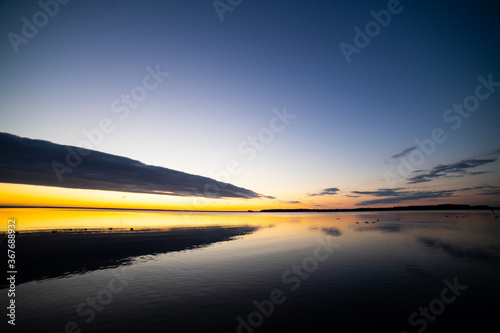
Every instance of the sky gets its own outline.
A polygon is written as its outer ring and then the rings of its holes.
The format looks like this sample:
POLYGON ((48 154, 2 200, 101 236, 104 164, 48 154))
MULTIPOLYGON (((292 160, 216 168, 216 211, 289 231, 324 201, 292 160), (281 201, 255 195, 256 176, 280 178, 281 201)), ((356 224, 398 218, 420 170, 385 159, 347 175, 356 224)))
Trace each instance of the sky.
POLYGON ((499 5, 492 1, 312 1, 186 0, 150 1, 0 0, 0 132, 5 134, 0 141, 0 205, 33 205, 220 210, 237 210, 275 208, 334 208, 384 207, 449 203, 500 205, 500 80, 499 5), (93 153, 67 162, 63 147, 86 148, 93 153), (27 139, 46 141, 43 152, 27 148, 33 142, 27 139), (14 148, 7 133, 24 139, 14 148), (182 187, 172 185, 171 178, 181 174, 182 187), (210 180, 216 189, 203 190, 210 180))

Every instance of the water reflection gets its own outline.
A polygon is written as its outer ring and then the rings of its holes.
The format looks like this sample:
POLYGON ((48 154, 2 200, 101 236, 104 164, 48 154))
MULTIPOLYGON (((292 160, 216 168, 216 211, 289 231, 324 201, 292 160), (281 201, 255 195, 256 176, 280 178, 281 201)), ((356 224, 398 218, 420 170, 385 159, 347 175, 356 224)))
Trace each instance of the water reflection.
POLYGON ((309 229, 312 230, 319 230, 323 232, 327 235, 338 237, 342 235, 342 231, 335 227, 325 227, 321 228, 313 227, 309 229))
POLYGON ((265 304, 274 289, 282 290, 286 301, 276 306, 272 315, 263 317, 263 325, 251 328, 254 333, 266 332, 335 330, 354 332, 415 332, 407 317, 440 295, 444 279, 451 281, 456 277, 469 288, 455 302, 447 306, 445 314, 427 327, 426 333, 471 329, 479 322, 487 324, 499 309, 496 300, 500 293, 496 287, 500 274, 500 224, 482 213, 469 212, 458 218, 448 212, 311 214, 207 213, 101 212, 72 212, 28 211, 2 213, 18 217, 22 228, 18 241, 20 271, 17 297, 20 331, 63 331, 67 321, 74 321, 83 332, 238 332, 239 316, 248 322, 248 316, 259 309, 254 304, 265 304), (81 316, 76 310, 82 303, 106 290, 113 278, 123 270, 135 278, 87 323, 88 315, 81 316), (312 261, 320 243, 329 238, 340 245, 325 261, 312 261), (292 278, 300 278, 300 287, 291 293, 290 288, 292 278))
POLYGON ((417 237, 418 241, 427 247, 441 250, 455 258, 459 258, 460 259, 464 258, 477 260, 494 263, 500 263, 500 255, 494 253, 500 253, 500 246, 491 246, 487 248, 483 248, 482 246, 466 246, 452 243, 444 241, 438 238, 428 237, 417 237))
MULTIPOLYGON (((30 281, 68 275, 127 264, 139 256, 151 256, 163 253, 179 251, 205 247, 217 242, 221 242, 231 240, 238 236, 246 235, 260 229, 254 226, 237 226, 233 227, 221 226, 211 226, 207 227, 196 227, 172 228, 166 231, 108 232, 91 232, 28 233, 17 235, 17 257, 24 267, 23 272, 18 281, 22 283, 30 281)), ((2 280, 2 287, 6 285, 2 280)))
POLYGON ((404 268, 408 271, 414 275, 418 276, 419 279, 429 281, 433 283, 437 283, 441 281, 438 277, 424 269, 421 265, 406 263, 408 264, 403 264, 404 268))
POLYGON ((381 224, 383 225, 378 225, 362 226, 356 227, 355 230, 359 232, 370 231, 378 231, 390 233, 400 233, 411 227, 411 226, 406 225, 386 224, 381 224))

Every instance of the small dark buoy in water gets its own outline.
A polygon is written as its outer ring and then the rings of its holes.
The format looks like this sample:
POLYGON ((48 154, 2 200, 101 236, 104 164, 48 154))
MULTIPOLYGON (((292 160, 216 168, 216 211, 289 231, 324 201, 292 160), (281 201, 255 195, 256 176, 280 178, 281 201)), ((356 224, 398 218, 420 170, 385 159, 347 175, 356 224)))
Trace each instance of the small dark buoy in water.
POLYGON ((359 224, 358 220, 356 223, 357 224, 359 224))
POLYGON ((135 229, 131 228, 130 227, 130 231, 133 231, 135 229))
POLYGON ((53 230, 52 233, 57 233, 57 231, 55 230, 53 230))
POLYGON ((114 228, 108 228, 108 230, 112 230, 114 228))
POLYGON ((372 221, 372 223, 375 223, 375 221, 372 221))
POLYGON ((366 221, 364 222, 367 224, 370 222, 366 221))

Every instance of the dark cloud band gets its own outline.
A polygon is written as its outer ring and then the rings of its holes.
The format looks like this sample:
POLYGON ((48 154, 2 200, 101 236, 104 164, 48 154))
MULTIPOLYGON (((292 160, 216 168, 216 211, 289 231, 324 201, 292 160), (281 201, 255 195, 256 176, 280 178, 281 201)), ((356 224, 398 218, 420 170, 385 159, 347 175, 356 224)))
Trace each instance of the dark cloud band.
POLYGON ((339 188, 326 188, 319 193, 309 194, 309 196, 318 196, 333 195, 337 194, 340 190, 339 188))
POLYGON ((158 166, 147 165, 139 161, 123 157, 90 150, 85 151, 85 156, 80 156, 81 160, 78 164, 74 156, 67 155, 78 151, 83 152, 80 148, 56 144, 46 141, 28 139, 5 133, 0 133, 0 182, 61 187, 68 188, 88 189, 182 196, 190 196, 220 198, 243 198, 248 199, 264 197, 253 191, 204 177, 190 174, 158 166), (54 168, 64 168, 64 177, 58 177, 54 168))
POLYGON ((483 166, 484 165, 495 162, 498 159, 494 158, 480 158, 476 159, 468 159, 464 160, 454 163, 449 164, 439 165, 427 171, 417 171, 421 174, 419 174, 410 178, 408 183, 413 184, 427 182, 431 181, 434 179, 444 177, 459 177, 477 175, 488 173, 487 171, 468 171, 471 169, 483 166))

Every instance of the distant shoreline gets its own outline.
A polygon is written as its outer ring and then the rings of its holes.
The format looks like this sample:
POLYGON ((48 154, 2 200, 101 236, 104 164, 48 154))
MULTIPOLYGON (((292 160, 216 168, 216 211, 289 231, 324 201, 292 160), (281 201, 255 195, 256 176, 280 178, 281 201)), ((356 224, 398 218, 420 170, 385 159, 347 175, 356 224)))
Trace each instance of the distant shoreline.
POLYGON ((259 211, 261 212, 356 212, 379 211, 441 211, 464 210, 478 210, 482 211, 491 210, 500 210, 500 207, 491 207, 487 205, 477 205, 473 206, 469 205, 444 204, 440 205, 412 206, 385 207, 381 208, 366 207, 368 208, 344 209, 269 209, 259 211))
POLYGON ((373 207, 346 209, 307 209, 303 208, 295 209, 266 209, 258 211, 249 210, 247 211, 232 211, 210 210, 186 210, 164 209, 131 208, 93 207, 72 207, 50 206, 0 206, 0 209, 15 209, 19 208, 26 209, 67 209, 90 210, 132 211, 147 211, 170 212, 190 212, 235 213, 251 212, 254 213, 279 213, 283 212, 292 213, 317 212, 358 212, 381 211, 432 211, 455 210, 477 210, 481 211, 490 210, 500 210, 500 207, 493 207, 486 205, 475 205, 441 204, 439 205, 411 206, 401 206, 377 208, 373 207))

